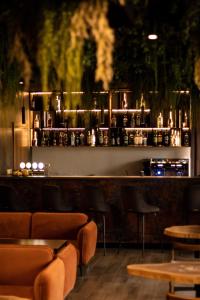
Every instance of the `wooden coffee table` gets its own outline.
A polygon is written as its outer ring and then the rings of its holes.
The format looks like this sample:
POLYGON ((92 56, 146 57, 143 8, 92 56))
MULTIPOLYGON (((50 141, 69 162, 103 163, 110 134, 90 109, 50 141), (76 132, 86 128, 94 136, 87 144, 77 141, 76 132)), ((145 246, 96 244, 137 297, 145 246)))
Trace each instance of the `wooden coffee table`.
POLYGON ((173 246, 172 259, 174 259, 174 249, 184 250, 193 251, 195 255, 196 258, 199 258, 200 248, 200 225, 181 225, 179 226, 174 226, 168 227, 164 229, 164 234, 172 238, 173 246))
MULTIPOLYGON (((129 275, 139 276, 152 279, 169 281, 170 284, 172 282, 184 284, 189 284, 200 285, 200 262, 196 261, 172 261, 174 262, 155 264, 133 264, 127 266, 127 270, 129 275)), ((171 290, 168 295, 168 299, 171 299, 176 294, 171 294, 171 290)), ((176 299, 185 299, 187 298, 182 298, 176 295, 176 299)), ((196 296, 199 297, 200 295, 197 289, 196 296)), ((193 298, 191 299, 200 299, 200 298, 193 298)))

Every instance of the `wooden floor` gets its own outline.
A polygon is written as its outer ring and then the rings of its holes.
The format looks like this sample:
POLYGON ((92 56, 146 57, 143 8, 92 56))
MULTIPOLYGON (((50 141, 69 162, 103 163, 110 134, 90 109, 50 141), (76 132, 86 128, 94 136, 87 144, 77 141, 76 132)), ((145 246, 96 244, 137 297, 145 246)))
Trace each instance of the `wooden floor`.
POLYGON ((141 251, 136 249, 125 249, 121 248, 118 254, 116 249, 107 249, 107 253, 104 257, 102 249, 98 249, 95 258, 91 263, 86 275, 83 277, 78 277, 75 289, 70 294, 67 299, 72 300, 151 300, 162 300, 166 299, 166 294, 168 290, 168 282, 153 280, 138 277, 134 277, 127 275, 126 266, 133 263, 162 262, 170 261, 171 255, 170 250, 146 250, 144 258, 142 258, 141 251))

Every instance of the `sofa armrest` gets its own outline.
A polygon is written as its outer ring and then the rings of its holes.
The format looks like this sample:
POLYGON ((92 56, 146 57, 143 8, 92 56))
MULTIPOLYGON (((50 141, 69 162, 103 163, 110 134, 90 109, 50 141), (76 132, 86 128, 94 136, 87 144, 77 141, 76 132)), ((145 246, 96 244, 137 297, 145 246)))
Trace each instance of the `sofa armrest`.
POLYGON ((63 262, 65 267, 65 271, 64 290, 64 296, 67 296, 74 286, 76 281, 77 269, 77 250, 74 245, 73 245, 69 243, 68 245, 64 247, 57 253, 57 257, 59 257, 63 262))
POLYGON ((46 300, 63 300, 64 296, 63 297, 65 273, 63 261, 59 258, 54 259, 49 265, 38 274, 34 282, 34 299, 41 300, 45 299, 46 300))
POLYGON ((94 221, 90 221, 81 228, 78 233, 77 237, 78 247, 81 251, 79 252, 81 253, 80 262, 82 265, 86 265, 89 261, 94 255, 96 250, 97 238, 97 226, 95 222, 94 221))

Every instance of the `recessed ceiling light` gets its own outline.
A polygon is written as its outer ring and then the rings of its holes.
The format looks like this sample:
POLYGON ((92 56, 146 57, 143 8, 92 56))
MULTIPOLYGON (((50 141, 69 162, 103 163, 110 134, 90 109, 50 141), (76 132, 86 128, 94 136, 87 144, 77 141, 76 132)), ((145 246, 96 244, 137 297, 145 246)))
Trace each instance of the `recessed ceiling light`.
POLYGON ((158 39, 158 35, 156 34, 149 34, 148 37, 148 39, 153 40, 154 40, 158 39))

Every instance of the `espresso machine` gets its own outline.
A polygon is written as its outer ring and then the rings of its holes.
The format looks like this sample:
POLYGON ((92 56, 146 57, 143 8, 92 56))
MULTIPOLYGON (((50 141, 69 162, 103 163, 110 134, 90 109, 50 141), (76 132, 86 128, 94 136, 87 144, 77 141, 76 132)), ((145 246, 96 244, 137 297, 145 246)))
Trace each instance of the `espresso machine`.
POLYGON ((144 161, 144 174, 147 176, 189 176, 189 160, 187 159, 173 159, 151 158, 151 159, 144 161))

